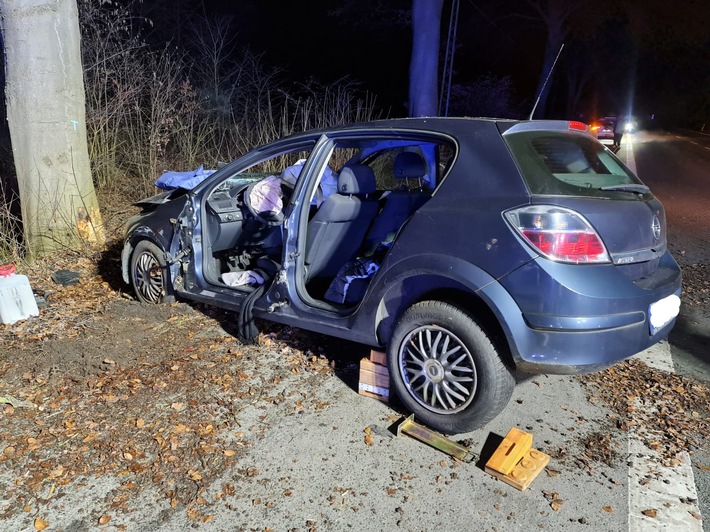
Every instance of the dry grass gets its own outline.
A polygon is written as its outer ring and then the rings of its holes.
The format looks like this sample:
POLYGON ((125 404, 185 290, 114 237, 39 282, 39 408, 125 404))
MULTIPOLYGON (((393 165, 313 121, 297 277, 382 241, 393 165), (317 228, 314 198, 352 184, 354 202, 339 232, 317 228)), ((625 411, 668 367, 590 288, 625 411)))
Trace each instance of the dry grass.
MULTIPOLYGON (((359 92, 355 84, 345 79, 328 86, 311 81, 299 85, 285 84, 281 71, 264 66, 261 55, 248 51, 236 53, 233 38, 237 33, 227 20, 197 20, 189 48, 182 50, 170 45, 157 49, 150 46, 136 28, 150 26, 128 7, 110 3, 82 0, 79 4, 84 68, 88 146, 93 175, 109 240, 119 237, 124 220, 133 212, 131 202, 155 193, 154 181, 165 171, 195 169, 201 164, 215 169, 217 162, 233 160, 253 147, 299 131, 376 118, 375 100, 371 95, 359 92)), ((22 233, 19 217, 7 199, 0 207, 0 258, 3 262, 20 260, 25 254, 18 235, 22 233)))

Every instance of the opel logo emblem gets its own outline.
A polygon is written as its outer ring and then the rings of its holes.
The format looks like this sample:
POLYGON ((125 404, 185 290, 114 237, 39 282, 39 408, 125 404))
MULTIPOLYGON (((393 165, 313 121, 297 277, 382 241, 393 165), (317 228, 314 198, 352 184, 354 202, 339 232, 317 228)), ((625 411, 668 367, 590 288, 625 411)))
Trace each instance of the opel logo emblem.
POLYGON ((657 240, 660 238, 661 234, 661 226, 659 218, 655 215, 653 218, 651 227, 654 238, 657 240))

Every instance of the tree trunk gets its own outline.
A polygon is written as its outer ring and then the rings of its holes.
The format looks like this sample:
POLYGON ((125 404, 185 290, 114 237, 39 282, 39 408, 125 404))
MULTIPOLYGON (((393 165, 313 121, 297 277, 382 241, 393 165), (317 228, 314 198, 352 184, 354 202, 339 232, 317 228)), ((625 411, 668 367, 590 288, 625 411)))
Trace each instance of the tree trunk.
POLYGON ((440 40, 441 17, 443 5, 443 0, 413 0, 412 17, 413 43, 409 74, 409 116, 436 116, 438 112, 438 67, 440 40))
POLYGON ((7 115, 19 188, 26 245, 32 255, 46 254, 68 247, 104 243, 100 214, 91 176, 86 134, 84 91, 77 6, 75 0, 1 0, 0 5, 5 52, 7 115))

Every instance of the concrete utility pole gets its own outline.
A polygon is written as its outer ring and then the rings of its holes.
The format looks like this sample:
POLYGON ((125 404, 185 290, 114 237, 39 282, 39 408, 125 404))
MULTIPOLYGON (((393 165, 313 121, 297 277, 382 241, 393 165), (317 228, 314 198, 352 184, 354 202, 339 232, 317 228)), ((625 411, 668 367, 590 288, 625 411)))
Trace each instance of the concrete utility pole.
POLYGON ((7 113, 19 190, 26 244, 32 255, 48 254, 68 247, 76 248, 86 244, 102 244, 104 239, 99 209, 91 176, 86 135, 84 87, 80 48, 80 34, 76 0, 1 0, 0 12, 5 51, 7 113))

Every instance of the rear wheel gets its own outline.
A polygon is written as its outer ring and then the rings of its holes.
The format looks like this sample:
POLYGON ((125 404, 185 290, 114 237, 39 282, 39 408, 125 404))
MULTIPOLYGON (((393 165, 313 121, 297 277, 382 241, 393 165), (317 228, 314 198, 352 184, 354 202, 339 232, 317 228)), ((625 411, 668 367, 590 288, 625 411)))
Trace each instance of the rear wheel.
POLYGON ((471 431, 484 425, 498 415, 508 403, 515 385, 514 375, 503 361, 490 339, 469 313, 453 305, 438 301, 424 301, 412 306, 400 318, 388 347, 388 363, 392 384, 401 401, 420 421, 442 432, 451 434, 471 431))
POLYGON ((134 290, 140 302, 155 304, 162 302, 166 294, 167 265, 164 258, 164 253, 153 242, 142 240, 135 245, 131 260, 131 279, 134 290))

